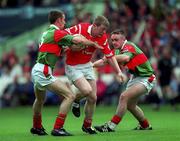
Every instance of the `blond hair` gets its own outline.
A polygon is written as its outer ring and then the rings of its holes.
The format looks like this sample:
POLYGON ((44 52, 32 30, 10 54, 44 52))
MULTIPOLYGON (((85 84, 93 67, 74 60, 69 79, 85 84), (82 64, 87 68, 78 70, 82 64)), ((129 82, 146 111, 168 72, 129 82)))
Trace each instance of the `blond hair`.
POLYGON ((98 16, 94 19, 93 24, 95 24, 97 26, 103 25, 107 27, 108 28, 110 24, 107 18, 103 16, 98 16))

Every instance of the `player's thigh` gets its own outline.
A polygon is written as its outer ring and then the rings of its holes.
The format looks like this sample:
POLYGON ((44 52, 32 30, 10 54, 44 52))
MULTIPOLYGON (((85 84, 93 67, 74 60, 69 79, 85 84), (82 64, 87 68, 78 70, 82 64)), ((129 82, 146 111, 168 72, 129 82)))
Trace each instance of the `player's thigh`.
POLYGON ((127 88, 121 95, 121 97, 124 97, 128 99, 129 100, 133 100, 134 98, 135 101, 142 95, 146 93, 147 93, 147 89, 146 88, 143 84, 139 83, 135 84, 127 88))
POLYGON ((65 97, 68 97, 69 95, 73 95, 72 91, 71 91, 69 87, 68 89, 68 85, 67 87, 66 83, 63 82, 58 79, 57 80, 47 86, 47 89, 51 91, 60 96, 61 95, 65 97))
POLYGON ((73 82, 82 77, 83 77, 83 74, 81 69, 78 69, 78 66, 75 66, 65 65, 65 71, 66 75, 71 83, 75 83, 73 82))
POLYGON ((96 96, 97 90, 96 80, 88 80, 88 81, 91 86, 92 90, 92 94, 96 96))
POLYGON ((78 88, 82 94, 87 94, 92 93, 92 88, 88 81, 87 81, 85 77, 82 77, 74 81, 74 86, 75 84, 76 88, 78 88))

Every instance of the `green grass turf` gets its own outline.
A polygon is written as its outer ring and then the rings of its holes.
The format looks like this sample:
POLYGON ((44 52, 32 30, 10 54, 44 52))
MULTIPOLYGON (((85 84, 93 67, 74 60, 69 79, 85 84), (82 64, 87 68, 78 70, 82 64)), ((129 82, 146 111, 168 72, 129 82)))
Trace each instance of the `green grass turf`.
MULTIPOLYGON (((133 118, 131 114, 127 113, 123 120, 116 129, 116 132, 112 133, 100 133, 96 135, 88 135, 82 132, 81 129, 83 119, 83 115, 79 118, 75 118, 70 111, 66 121, 65 129, 75 135, 71 137, 55 137, 51 136, 50 133, 54 123, 55 117, 57 114, 58 107, 46 107, 45 105, 43 112, 43 124, 47 131, 49 135, 42 137, 30 134, 29 130, 32 124, 32 112, 31 107, 20 107, 16 108, 0 109, 0 141, 40 141, 38 140, 45 141, 55 141, 59 140, 68 141, 180 141, 180 111, 178 112, 172 111, 169 106, 162 107, 158 112, 152 110, 150 106, 141 106, 145 112, 145 116, 149 118, 154 129, 155 130, 149 131, 136 131, 132 130, 137 124, 136 120, 133 118)), ((109 120, 115 112, 116 106, 104 107, 106 106, 98 106, 95 113, 93 125, 98 125, 103 123, 109 120)))

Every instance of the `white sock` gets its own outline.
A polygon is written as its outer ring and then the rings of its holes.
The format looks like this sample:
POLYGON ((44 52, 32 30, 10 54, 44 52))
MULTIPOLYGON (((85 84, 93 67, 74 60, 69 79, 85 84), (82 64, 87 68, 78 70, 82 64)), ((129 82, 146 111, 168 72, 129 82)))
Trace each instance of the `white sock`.
POLYGON ((110 121, 108 123, 109 128, 113 130, 116 128, 117 124, 114 123, 110 121))
POLYGON ((79 106, 81 105, 75 102, 73 102, 72 106, 77 108, 81 107, 79 106))

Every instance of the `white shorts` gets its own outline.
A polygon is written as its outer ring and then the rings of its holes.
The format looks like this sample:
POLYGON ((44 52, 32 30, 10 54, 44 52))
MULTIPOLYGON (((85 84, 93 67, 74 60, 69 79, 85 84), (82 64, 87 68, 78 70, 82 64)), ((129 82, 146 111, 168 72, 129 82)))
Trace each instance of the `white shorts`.
POLYGON ((40 63, 36 63, 32 69, 31 75, 32 79, 32 83, 33 82, 35 87, 41 90, 45 90, 47 85, 48 85, 56 81, 58 79, 56 78, 52 75, 52 69, 48 66, 40 63))
POLYGON ((69 65, 65 65, 65 71, 68 78, 71 83, 72 83, 78 79, 82 77, 84 77, 88 80, 95 80, 95 74, 91 63, 89 62, 90 63, 75 65, 73 66, 69 65))
POLYGON ((147 91, 147 95, 149 93, 156 83, 156 78, 154 74, 149 77, 135 77, 133 76, 128 82, 126 88, 127 89, 135 84, 141 83, 142 84, 146 87, 147 91))

